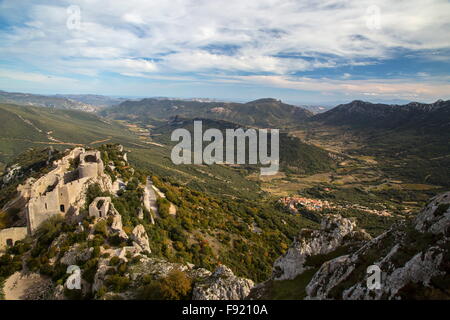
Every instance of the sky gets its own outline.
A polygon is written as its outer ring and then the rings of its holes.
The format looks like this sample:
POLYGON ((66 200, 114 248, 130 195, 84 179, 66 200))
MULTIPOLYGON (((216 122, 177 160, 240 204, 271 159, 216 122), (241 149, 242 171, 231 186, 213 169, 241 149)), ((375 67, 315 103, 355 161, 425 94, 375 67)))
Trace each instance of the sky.
POLYGON ((417 101, 428 102, 450 98, 450 0, 371 1, 253 0, 115 0, 46 1, 42 0, 0 0, 0 90, 47 94, 89 93, 128 97, 142 97, 161 96, 186 98, 197 97, 242 101, 271 97, 298 104, 329 104, 347 102, 357 99, 375 102, 417 101))

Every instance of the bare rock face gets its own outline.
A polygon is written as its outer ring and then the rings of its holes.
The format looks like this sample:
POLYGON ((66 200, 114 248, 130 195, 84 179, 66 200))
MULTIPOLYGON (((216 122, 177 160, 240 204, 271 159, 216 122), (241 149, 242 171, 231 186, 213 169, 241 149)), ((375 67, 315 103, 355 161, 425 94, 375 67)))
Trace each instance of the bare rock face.
POLYGON ((6 168, 5 172, 2 178, 2 180, 3 184, 7 184, 11 181, 15 179, 19 175, 22 168, 17 164, 15 164, 11 166, 7 168, 6 168))
POLYGON ((93 251, 93 248, 87 248, 81 249, 79 244, 76 244, 68 250, 60 260, 60 263, 67 265, 74 265, 80 262, 84 262, 90 259, 91 256, 93 251))
POLYGON ((52 300, 66 300, 66 298, 64 294, 64 286, 62 285, 57 285, 54 290, 52 300))
POLYGON ((133 229, 131 237, 136 247, 142 250, 140 251, 151 253, 151 250, 149 244, 149 239, 147 234, 143 225, 138 225, 133 229))
MULTIPOLYGON (((127 257, 128 253, 132 253, 134 261, 129 267, 127 276, 131 282, 127 291, 120 293, 120 297, 124 299, 139 299, 139 289, 149 276, 156 280, 166 278, 172 271, 177 270, 182 272, 194 282, 204 280, 211 276, 211 272, 202 268, 198 268, 191 264, 177 263, 154 257, 150 257, 138 253, 134 247, 125 247, 119 250, 110 249, 103 251, 109 253, 110 257, 106 259, 100 259, 97 273, 94 280, 93 290, 98 291, 104 284, 108 274, 114 274, 114 267, 108 265, 112 256, 116 256, 125 261, 129 261, 127 257)), ((118 295, 112 292, 108 292, 107 296, 112 297, 118 295)))
POLYGON ((314 276, 306 288, 309 299, 450 299, 449 285, 450 277, 450 249, 450 191, 433 198, 427 206, 421 211, 412 224, 404 223, 395 226, 390 230, 369 242, 350 255, 342 256, 324 263, 314 276), (367 268, 371 265, 376 265, 382 270, 381 288, 369 290, 367 286, 367 268))
POLYGON ((118 233, 119 237, 120 237, 123 239, 128 239, 128 237, 124 230, 123 231, 122 217, 117 211, 115 208, 110 216, 112 217, 112 221, 111 226, 110 226, 113 231, 118 233))
POLYGON ((193 300, 241 300, 246 298, 249 294, 254 284, 252 280, 237 277, 233 274, 232 270, 223 265, 218 267, 212 275, 204 280, 196 283, 193 290, 193 300))
POLYGON ((110 216, 112 216, 112 217, 111 229, 118 232, 123 231, 123 226, 121 216, 120 214, 115 214, 110 216))
POLYGON ((435 234, 443 234, 448 237, 448 230, 450 223, 450 192, 447 192, 434 197, 431 201, 425 208, 417 217, 415 226, 416 230, 422 232, 422 233, 427 232, 435 234))
POLYGON ((167 277, 172 270, 178 270, 186 273, 192 280, 204 279, 211 276, 211 272, 205 269, 201 268, 195 268, 195 266, 190 264, 186 264, 171 262, 158 258, 154 257, 140 256, 140 261, 130 267, 130 271, 131 279, 132 280, 138 283, 142 283, 142 278, 147 275, 152 275, 155 279, 159 279, 167 277))
POLYGON ((274 265, 273 276, 274 280, 280 280, 293 279, 298 275, 302 273, 308 268, 304 266, 307 257, 331 252, 343 244, 344 239, 350 238, 358 236, 366 239, 370 239, 369 235, 362 231, 355 231, 356 227, 356 223, 349 219, 343 218, 339 215, 330 215, 324 217, 321 223, 321 229, 317 230, 303 229, 286 253, 281 257, 275 261, 274 265))
POLYGON ((99 291, 101 287, 102 288, 107 276, 107 272, 111 269, 114 269, 107 264, 109 260, 105 259, 101 259, 99 262, 98 266, 97 271, 94 277, 94 281, 92 287, 92 291, 95 292, 99 291))

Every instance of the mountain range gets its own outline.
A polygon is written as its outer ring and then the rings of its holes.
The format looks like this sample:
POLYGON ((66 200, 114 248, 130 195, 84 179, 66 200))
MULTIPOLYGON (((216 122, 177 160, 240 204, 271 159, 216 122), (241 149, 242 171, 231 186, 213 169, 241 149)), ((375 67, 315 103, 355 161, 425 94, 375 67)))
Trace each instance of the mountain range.
POLYGON ((138 119, 142 121, 146 120, 167 120, 173 117, 178 116, 189 118, 197 117, 218 120, 224 120, 247 126, 256 127, 269 127, 276 128, 291 127, 313 116, 313 113, 305 109, 284 103, 277 99, 266 98, 244 103, 212 102, 204 102, 180 100, 145 99, 138 101, 126 101, 117 106, 103 110, 101 114, 107 117, 118 119, 138 119))
POLYGON ((19 93, 0 91, 0 103, 5 103, 23 105, 54 108, 56 109, 77 110, 88 112, 94 112, 98 110, 97 106, 60 96, 55 96, 41 95, 25 93, 19 93))
POLYGON ((446 101, 440 100, 430 104, 413 102, 403 105, 373 104, 373 103, 356 100, 350 103, 339 105, 328 111, 314 116, 312 120, 331 125, 345 125, 355 127, 390 129, 412 129, 418 127, 424 127, 429 131, 441 132, 450 130, 450 100, 446 101))
POLYGON ((129 99, 123 98, 117 98, 108 96, 91 94, 58 94, 54 96, 62 98, 68 99, 91 105, 96 107, 96 111, 99 108, 105 108, 122 103, 129 99))
POLYGON ((450 101, 439 100, 431 104, 412 102, 404 105, 375 103, 357 100, 331 108, 314 106, 296 106, 284 103, 280 100, 269 98, 259 99, 245 103, 223 102, 207 99, 185 99, 158 97, 138 100, 90 94, 73 94, 39 95, 35 94, 0 91, 0 103, 48 107, 57 109, 76 110, 98 113, 102 116, 114 119, 126 119, 144 121, 164 121, 176 116, 180 116, 184 118, 201 118, 227 121, 251 127, 291 128, 307 123, 337 126, 345 126, 355 129, 365 128, 389 130, 399 130, 421 128, 429 133, 441 133, 450 131, 450 101))

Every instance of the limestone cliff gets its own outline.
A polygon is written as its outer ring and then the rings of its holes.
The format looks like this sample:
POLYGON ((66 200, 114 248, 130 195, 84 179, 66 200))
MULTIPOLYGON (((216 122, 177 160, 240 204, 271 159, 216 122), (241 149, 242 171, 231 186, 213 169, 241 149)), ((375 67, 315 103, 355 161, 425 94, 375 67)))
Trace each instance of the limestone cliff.
POLYGON ((280 280, 293 279, 304 271, 309 268, 305 266, 306 259, 311 256, 326 254, 334 250, 352 240, 361 240, 371 238, 368 234, 363 231, 357 230, 355 222, 337 215, 332 215, 323 217, 320 230, 302 229, 296 239, 285 254, 274 262, 273 279, 280 280))
POLYGON ((218 267, 210 277, 196 283, 193 292, 193 300, 238 300, 245 299, 249 294, 254 284, 252 280, 236 277, 231 269, 223 265, 218 267))
POLYGON ((432 299, 450 299, 450 250, 450 191, 433 198, 425 208, 421 211, 412 224, 404 223, 395 226, 390 230, 367 243, 354 253, 336 258, 323 264, 306 288, 308 299, 432 299), (366 284, 367 275, 366 270, 369 265, 378 265, 382 272, 381 288, 369 290, 366 284))

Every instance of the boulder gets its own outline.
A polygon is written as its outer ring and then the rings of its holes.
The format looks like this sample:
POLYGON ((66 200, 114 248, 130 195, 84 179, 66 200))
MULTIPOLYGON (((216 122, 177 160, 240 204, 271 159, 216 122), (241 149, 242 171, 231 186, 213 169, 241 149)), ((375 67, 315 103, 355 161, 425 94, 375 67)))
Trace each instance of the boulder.
POLYGON ((142 251, 145 252, 151 253, 151 250, 149 244, 149 239, 147 234, 143 225, 137 225, 133 230, 131 235, 131 239, 133 240, 135 246, 142 251))
POLYGON ((120 214, 114 209, 114 211, 110 214, 108 215, 112 218, 111 229, 115 232, 117 232, 122 239, 128 239, 128 237, 126 233, 125 233, 123 229, 122 218, 120 214))
POLYGON ((60 264, 61 263, 65 265, 76 265, 77 263, 84 262, 90 259, 91 256, 94 249, 92 248, 86 248, 82 249, 79 244, 76 244, 68 250, 60 260, 60 264))
POLYGON ((199 281, 194 285, 193 294, 193 300, 241 300, 246 298, 254 285, 253 281, 248 279, 237 277, 234 274, 227 266, 221 265, 216 269, 212 275, 201 281, 199 281))

